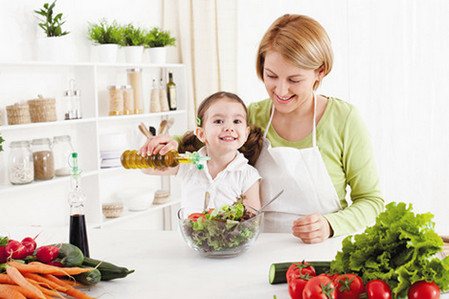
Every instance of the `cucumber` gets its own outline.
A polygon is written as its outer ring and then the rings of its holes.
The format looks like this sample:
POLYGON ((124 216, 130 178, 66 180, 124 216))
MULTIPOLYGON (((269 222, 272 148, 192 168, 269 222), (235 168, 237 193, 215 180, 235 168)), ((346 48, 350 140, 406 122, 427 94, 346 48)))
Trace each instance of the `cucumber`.
POLYGON ((91 271, 78 274, 74 276, 75 280, 80 283, 84 285, 94 285, 101 281, 101 272, 97 269, 92 269, 91 271))
POLYGON ((84 256, 82 252, 77 246, 67 243, 61 243, 59 244, 53 244, 53 246, 55 246, 59 248, 58 258, 63 265, 63 266, 68 267, 76 267, 82 265, 82 264, 84 260, 84 256))
POLYGON ((98 269, 101 273, 101 280, 104 281, 120 278, 123 278, 130 274, 134 272, 134 270, 130 270, 125 267, 121 267, 108 262, 102 261, 87 257, 84 257, 83 266, 93 267, 98 269))
MULTIPOLYGON (((271 264, 269 271, 269 283, 272 284, 287 283, 286 277, 286 273, 288 269, 294 262, 284 262, 282 263, 275 263, 271 264)), ((314 267, 317 275, 329 272, 330 268, 330 261, 312 261, 307 263, 314 267)))

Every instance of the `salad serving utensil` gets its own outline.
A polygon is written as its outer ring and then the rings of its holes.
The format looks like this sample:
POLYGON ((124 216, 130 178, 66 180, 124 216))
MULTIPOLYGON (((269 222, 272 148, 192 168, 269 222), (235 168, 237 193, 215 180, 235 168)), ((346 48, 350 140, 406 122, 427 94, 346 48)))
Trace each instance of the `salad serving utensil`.
POLYGON ((269 205, 277 199, 278 199, 280 195, 285 191, 283 190, 282 190, 277 194, 269 201, 265 204, 259 209, 256 209, 248 205, 247 206, 257 212, 257 214, 259 214, 269 205))
POLYGON ((206 210, 208 206, 209 202, 210 195, 208 191, 205 192, 204 206, 204 210, 206 210))

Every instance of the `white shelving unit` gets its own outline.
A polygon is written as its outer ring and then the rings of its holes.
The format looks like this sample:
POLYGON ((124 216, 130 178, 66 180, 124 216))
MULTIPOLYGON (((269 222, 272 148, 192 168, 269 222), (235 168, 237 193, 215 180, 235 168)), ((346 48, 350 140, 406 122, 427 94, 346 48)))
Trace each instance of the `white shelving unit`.
MULTIPOLYGON (((113 201, 115 193, 133 188, 149 193, 160 188, 160 178, 141 174, 140 170, 126 170, 121 168, 105 169, 100 168, 101 134, 121 134, 126 136, 126 144, 122 144, 122 149, 136 149, 144 143, 144 137, 136 127, 142 122, 157 129, 162 119, 175 118, 175 123, 170 130, 170 134, 183 133, 187 122, 187 94, 185 65, 179 64, 137 64, 70 63, 32 62, 0 62, 0 107, 2 124, 0 134, 6 140, 3 144, 4 151, 0 153, 0 203, 3 207, 0 224, 56 226, 68 224, 69 207, 66 199, 69 188, 69 177, 56 177, 52 180, 35 182, 25 185, 11 185, 8 180, 8 169, 9 144, 13 141, 41 138, 52 138, 59 135, 70 135, 75 149, 79 154, 80 167, 83 171, 82 178, 82 187, 87 196, 86 217, 89 225, 102 227, 111 224, 115 224, 178 204, 180 200, 172 197, 168 203, 161 205, 154 205, 144 212, 131 212, 125 211, 121 217, 113 219, 103 218, 101 207, 102 203, 113 201), (127 85, 127 75, 126 70, 132 68, 142 68, 143 84, 143 114, 116 116, 109 116, 109 100, 107 85, 127 85), (36 98, 38 94, 56 99, 57 121, 53 122, 7 125, 6 106, 36 98), (175 111, 156 113, 149 113, 150 95, 154 78, 158 83, 161 77, 166 84, 168 70, 172 71, 177 85, 177 95, 178 107, 175 111), (71 79, 75 79, 75 87, 81 91, 81 106, 83 118, 78 120, 64 120, 65 104, 63 95, 71 79)), ((172 188, 176 189, 176 185, 172 183, 172 188)))

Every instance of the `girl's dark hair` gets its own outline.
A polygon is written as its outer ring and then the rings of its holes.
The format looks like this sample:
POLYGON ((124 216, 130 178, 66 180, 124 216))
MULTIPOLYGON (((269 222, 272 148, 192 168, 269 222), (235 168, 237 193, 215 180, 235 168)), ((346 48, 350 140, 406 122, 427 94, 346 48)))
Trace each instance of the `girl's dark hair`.
MULTIPOLYGON (((253 125, 250 125, 250 133, 246 142, 239 150, 249 161, 249 164, 254 166, 262 148, 263 140, 263 135, 261 129, 253 125)), ((246 114, 246 121, 248 124, 248 115, 245 103, 236 94, 223 91, 219 91, 204 99, 198 108, 197 119, 197 125, 201 127, 202 126, 205 114, 211 105, 220 99, 227 98, 234 100, 242 105, 246 114)), ((178 150, 180 153, 197 151, 205 145, 195 136, 194 131, 188 131, 183 137, 179 145, 178 150)))

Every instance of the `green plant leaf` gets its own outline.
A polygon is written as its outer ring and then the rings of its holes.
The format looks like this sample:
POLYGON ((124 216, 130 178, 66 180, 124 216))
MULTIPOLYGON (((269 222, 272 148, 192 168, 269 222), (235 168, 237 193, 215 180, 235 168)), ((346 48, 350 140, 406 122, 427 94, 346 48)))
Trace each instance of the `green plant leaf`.
POLYGON ((169 31, 165 31, 161 30, 157 27, 154 27, 147 33, 146 38, 146 44, 145 42, 146 47, 150 47, 151 48, 156 47, 175 46, 176 38, 172 37, 169 31))
POLYGON ((53 10, 56 4, 56 0, 51 4, 45 3, 40 10, 34 10, 35 13, 44 17, 40 19, 39 27, 43 29, 47 36, 48 37, 57 36, 61 36, 70 33, 62 30, 61 26, 66 22, 62 20, 63 15, 64 14, 60 13, 53 17, 53 10))

